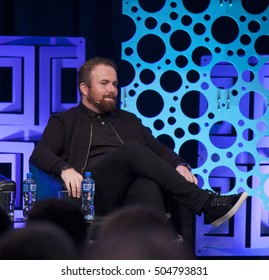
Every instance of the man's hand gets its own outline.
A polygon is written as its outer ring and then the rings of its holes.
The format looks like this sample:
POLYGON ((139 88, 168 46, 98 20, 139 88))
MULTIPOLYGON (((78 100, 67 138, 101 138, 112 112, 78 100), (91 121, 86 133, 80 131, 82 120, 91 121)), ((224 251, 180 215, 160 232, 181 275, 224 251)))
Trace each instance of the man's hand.
POLYGON ((81 183, 83 179, 83 176, 72 168, 68 168, 68 169, 63 170, 61 174, 61 178, 62 178, 65 184, 69 196, 71 196, 75 198, 79 198, 81 195, 81 183))
POLYGON ((193 183, 197 185, 198 184, 198 180, 197 179, 191 172, 188 168, 182 165, 180 165, 176 167, 176 170, 188 181, 193 183))

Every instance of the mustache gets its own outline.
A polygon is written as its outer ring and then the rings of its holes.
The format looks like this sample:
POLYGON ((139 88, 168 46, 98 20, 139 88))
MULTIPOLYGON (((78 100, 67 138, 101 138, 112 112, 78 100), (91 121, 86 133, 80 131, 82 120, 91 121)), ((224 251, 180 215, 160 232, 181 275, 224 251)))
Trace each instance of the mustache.
POLYGON ((102 99, 109 98, 116 100, 116 96, 112 95, 105 95, 107 96, 103 96, 102 99))

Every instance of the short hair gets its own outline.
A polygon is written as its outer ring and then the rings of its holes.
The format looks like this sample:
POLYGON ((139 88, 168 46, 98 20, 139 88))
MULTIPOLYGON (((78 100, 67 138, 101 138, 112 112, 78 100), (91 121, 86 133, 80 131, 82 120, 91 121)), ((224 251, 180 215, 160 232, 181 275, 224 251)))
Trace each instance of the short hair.
POLYGON ((78 74, 78 89, 81 83, 85 83, 88 86, 90 86, 91 82, 91 73, 96 66, 101 64, 110 66, 116 70, 117 72, 117 66, 114 60, 108 58, 100 57, 94 57, 85 62, 80 68, 78 74))
POLYGON ((78 253, 72 239, 66 231, 57 225, 49 222, 36 222, 26 225, 26 227, 18 229, 10 229, 1 236, 0 243, 0 260, 69 260, 78 259, 79 257, 78 253))
POLYGON ((27 225, 35 221, 45 221, 50 222, 59 226, 65 230, 71 237, 78 249, 81 249, 87 240, 88 234, 87 230, 87 226, 85 222, 79 206, 72 201, 73 200, 65 199, 49 198, 47 199, 38 201, 34 206, 29 214, 27 225))

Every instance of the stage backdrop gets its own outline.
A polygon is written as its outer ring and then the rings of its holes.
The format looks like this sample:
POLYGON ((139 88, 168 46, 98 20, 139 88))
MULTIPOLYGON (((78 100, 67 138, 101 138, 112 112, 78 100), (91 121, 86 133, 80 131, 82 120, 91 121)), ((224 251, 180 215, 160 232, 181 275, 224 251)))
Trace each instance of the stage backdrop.
MULTIPOLYGON (((121 91, 121 105, 122 109, 134 112, 158 139, 184 157, 192 166, 202 188, 212 189, 228 194, 246 190, 250 196, 247 202, 233 218, 218 228, 205 224, 203 217, 198 217, 196 223, 196 254, 201 257, 224 256, 269 256, 269 178, 269 131, 268 126, 269 114, 268 110, 269 90, 269 36, 268 32, 269 14, 268 0, 245 0, 240 1, 178 0, 133 0, 122 2, 122 15, 112 16, 113 20, 121 23, 116 37, 122 40, 122 59, 119 64, 119 76, 121 91)), ((17 182, 16 210, 21 210, 21 183, 29 169, 28 160, 35 144, 38 140, 51 113, 64 110, 78 103, 79 97, 76 86, 76 75, 78 67, 85 61, 86 43, 91 50, 98 47, 80 36, 75 37, 45 36, 0 36, 0 171, 17 182)), ((103 36, 102 47, 107 46, 111 52, 116 43, 103 36)))
POLYGON ((183 1, 163 0, 153 1, 136 0, 123 2, 123 24, 126 28, 122 50, 122 70, 125 74, 121 98, 122 108, 135 113, 157 138, 183 156, 193 166, 193 172, 198 176, 200 188, 217 190, 226 195, 246 190, 250 197, 233 219, 217 228, 204 223, 203 216, 196 219, 196 252, 198 256, 261 255, 269 255, 269 226, 268 222, 269 196, 269 131, 268 126, 269 114, 268 110, 269 96, 269 14, 268 1, 231 1, 187 0, 183 1))
POLYGON ((47 123, 50 114, 65 110, 79 103, 80 97, 77 89, 76 80, 77 71, 80 66, 85 60, 85 42, 84 38, 62 37, 20 37, 16 36, 8 37, 2 36, 0 39, 0 172, 15 181, 17 185, 15 208, 19 211, 22 207, 22 182, 26 177, 26 173, 29 172, 29 158, 47 123))

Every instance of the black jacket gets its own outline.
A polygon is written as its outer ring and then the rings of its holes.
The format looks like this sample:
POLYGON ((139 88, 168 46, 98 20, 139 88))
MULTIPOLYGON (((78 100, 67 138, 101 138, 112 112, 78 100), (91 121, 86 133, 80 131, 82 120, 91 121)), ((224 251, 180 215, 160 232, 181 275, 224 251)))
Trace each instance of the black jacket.
MULTIPOLYGON (((67 165, 72 166, 77 171, 82 174, 84 165, 87 160, 87 153, 90 141, 91 128, 91 119, 89 115, 89 111, 81 102, 79 105, 68 110, 52 115, 51 116, 40 140, 30 157, 30 161, 42 170, 56 175, 60 175, 62 168, 67 165)), ((185 161, 173 151, 158 141, 133 113, 118 109, 108 114, 109 121, 120 136, 124 143, 129 141, 136 142, 147 147, 167 161, 174 167, 178 166, 181 163, 185 163, 185 161)))

